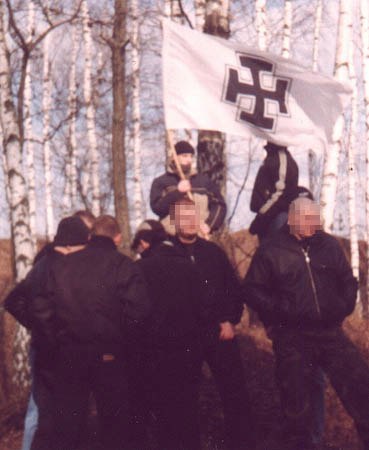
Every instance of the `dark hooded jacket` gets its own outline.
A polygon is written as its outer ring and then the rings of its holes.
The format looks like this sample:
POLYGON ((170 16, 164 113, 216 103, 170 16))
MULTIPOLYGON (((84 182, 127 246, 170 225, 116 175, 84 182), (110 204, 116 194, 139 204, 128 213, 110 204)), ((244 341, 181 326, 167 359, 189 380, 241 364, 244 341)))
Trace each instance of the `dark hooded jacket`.
MULTIPOLYGON (((208 211, 208 215, 205 221, 212 231, 220 228, 224 221, 226 214, 226 204, 217 186, 209 179, 207 175, 198 173, 193 173, 188 177, 192 187, 191 192, 195 195, 207 196, 208 211)), ((150 194, 150 205, 153 212, 158 215, 161 220, 169 215, 170 206, 186 195, 178 191, 177 186, 180 180, 179 176, 174 170, 169 169, 166 173, 155 179, 152 184, 150 194)))
POLYGON ((288 150, 285 147, 278 150, 274 149, 267 150, 267 155, 262 165, 257 173, 251 197, 250 206, 251 211, 258 213, 250 226, 250 232, 253 234, 263 235, 271 221, 281 212, 287 212, 290 203, 298 194, 298 166, 288 150))
POLYGON ((263 242, 256 251, 244 281, 244 298, 247 305, 257 311, 265 324, 270 325, 306 329, 318 329, 339 326, 344 318, 354 311, 357 291, 357 282, 340 245, 334 237, 322 231, 316 232, 313 237, 300 241, 290 233, 287 226, 282 230, 263 242))

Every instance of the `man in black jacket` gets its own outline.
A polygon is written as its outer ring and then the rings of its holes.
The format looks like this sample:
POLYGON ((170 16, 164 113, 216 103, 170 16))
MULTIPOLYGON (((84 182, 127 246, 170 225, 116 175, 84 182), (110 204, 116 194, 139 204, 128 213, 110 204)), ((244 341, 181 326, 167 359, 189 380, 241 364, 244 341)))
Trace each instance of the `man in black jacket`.
POLYGON ((195 202, 198 206, 200 211, 200 232, 205 236, 209 235, 212 231, 219 229, 222 225, 226 214, 226 205, 224 200, 216 185, 209 179, 207 175, 198 173, 192 169, 192 160, 194 153, 193 147, 187 141, 179 141, 175 146, 179 162, 186 178, 182 181, 172 160, 167 172, 154 180, 151 187, 150 198, 150 203, 152 211, 158 215, 168 233, 175 234, 174 225, 170 220, 169 214, 170 206, 180 199, 187 196, 188 191, 192 193, 195 202))
POLYGON ((264 147, 267 153, 262 165, 257 173, 251 197, 250 206, 251 211, 257 213, 250 226, 250 233, 258 235, 260 241, 272 231, 277 229, 285 222, 289 205, 292 200, 297 197, 298 175, 298 167, 295 161, 286 147, 269 142, 264 147))
MULTIPOLYGON (((136 403, 141 399, 143 414, 147 417, 150 410, 156 419, 156 436, 158 448, 162 450, 200 450, 200 441, 198 419, 198 387, 200 371, 199 350, 199 335, 202 328, 203 316, 202 305, 200 301, 203 289, 200 277, 193 265, 167 238, 165 231, 160 222, 153 220, 145 220, 136 233, 132 246, 141 256, 137 263, 145 277, 152 306, 152 312, 143 323, 141 339, 141 368, 136 371, 137 388, 136 403), (139 374, 143 375, 143 379, 137 380, 139 374)), ((136 447, 143 450, 145 446, 141 444, 136 447)))
POLYGON ((172 207, 172 214, 176 228, 176 235, 173 239, 176 248, 193 263, 204 285, 204 294, 198 299, 202 304, 204 319, 201 341, 201 360, 207 362, 214 376, 222 402, 225 422, 226 443, 229 450, 247 449, 253 438, 253 427, 251 421, 250 405, 245 385, 244 374, 238 345, 235 335, 234 327, 240 320, 243 309, 243 305, 240 284, 230 263, 224 251, 216 244, 198 237, 199 218, 195 205, 189 199, 182 199, 172 207))
POLYGON ((95 221, 92 237, 86 248, 47 261, 46 289, 30 302, 30 313, 36 351, 36 367, 46 367, 52 397, 48 404, 43 407, 39 404, 39 423, 32 449, 78 449, 88 410, 89 393, 94 393, 97 407, 102 448, 114 450, 124 448, 128 419, 127 351, 127 336, 149 312, 149 302, 144 281, 140 272, 131 260, 117 251, 121 236, 117 221, 112 216, 102 216, 95 221))
POLYGON ((277 377, 286 424, 283 435, 283 448, 293 450, 312 449, 311 434, 312 419, 311 398, 313 371, 317 366, 322 367, 347 410, 353 418, 366 450, 369 450, 369 368, 360 353, 342 331, 341 322, 354 310, 357 290, 357 282, 339 244, 335 238, 320 230, 320 207, 308 198, 299 198, 291 203, 288 219, 289 228, 283 230, 261 244, 254 256, 245 280, 245 302, 259 313, 271 336, 276 359, 277 377))

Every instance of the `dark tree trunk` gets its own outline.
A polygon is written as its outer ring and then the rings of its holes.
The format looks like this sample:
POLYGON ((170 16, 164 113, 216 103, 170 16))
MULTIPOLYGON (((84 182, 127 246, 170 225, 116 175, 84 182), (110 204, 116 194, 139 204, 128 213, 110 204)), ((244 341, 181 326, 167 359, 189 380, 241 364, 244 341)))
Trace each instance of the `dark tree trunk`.
POLYGON ((113 104, 112 143, 113 186, 114 192, 114 201, 116 217, 121 227, 123 239, 122 248, 124 252, 129 253, 131 233, 130 235, 129 210, 126 185, 126 167, 125 144, 125 115, 126 105, 125 82, 125 57, 126 35, 126 15, 127 9, 126 0, 115 0, 115 9, 112 45, 113 104))
MULTIPOLYGON (((217 185, 224 196, 226 188, 226 167, 225 144, 225 134, 216 131, 200 130, 198 137, 198 157, 197 161, 199 173, 206 173, 217 185)), ((221 0, 217 1, 207 0, 206 5, 206 12, 204 30, 205 33, 225 38, 229 37, 229 19, 228 10, 226 14, 221 0)))

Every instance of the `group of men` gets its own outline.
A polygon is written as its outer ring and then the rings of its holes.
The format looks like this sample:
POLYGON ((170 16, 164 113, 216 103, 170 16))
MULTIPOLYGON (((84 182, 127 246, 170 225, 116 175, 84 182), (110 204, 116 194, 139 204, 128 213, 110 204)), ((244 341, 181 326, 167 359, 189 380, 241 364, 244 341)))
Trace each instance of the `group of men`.
POLYGON ((254 416, 245 384, 245 377, 235 332, 245 304, 257 312, 273 342, 284 421, 278 445, 285 450, 313 450, 322 442, 322 408, 315 408, 314 404, 324 401, 324 382, 316 395, 317 378, 327 375, 354 421, 365 450, 369 450, 369 368, 360 353, 343 333, 341 323, 355 308, 357 282, 338 242, 320 229, 320 210, 308 190, 298 187, 298 167, 286 148, 270 143, 266 144, 267 156, 257 175, 250 206, 257 213, 250 230, 259 236, 260 243, 244 281, 240 282, 224 251, 215 243, 198 235, 207 236, 222 225, 227 207, 217 187, 204 174, 197 174, 192 170, 193 146, 181 140, 176 146, 177 155, 186 179, 181 179, 174 166, 153 182, 150 197, 152 209, 162 221, 147 220, 138 228, 131 247, 141 257, 135 262, 118 252, 121 236, 117 221, 111 216, 92 217, 80 212, 61 221, 54 240, 39 256, 28 276, 11 291, 5 302, 6 309, 32 332, 33 368, 33 396, 38 412, 36 432, 22 448, 68 450, 79 449, 88 412, 90 393, 95 397, 99 429, 100 449, 161 450, 196 450, 201 448, 198 414, 198 393, 202 362, 207 362, 214 376, 223 406, 226 448, 230 450, 256 449, 254 416))

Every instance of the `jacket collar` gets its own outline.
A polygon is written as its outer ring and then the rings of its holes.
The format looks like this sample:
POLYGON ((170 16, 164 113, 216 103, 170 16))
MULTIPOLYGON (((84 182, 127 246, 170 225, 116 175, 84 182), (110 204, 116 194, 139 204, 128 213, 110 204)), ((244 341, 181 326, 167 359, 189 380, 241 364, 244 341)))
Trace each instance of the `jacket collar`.
POLYGON ((114 242, 111 238, 104 236, 96 235, 92 235, 88 245, 89 247, 98 248, 111 249, 115 249, 117 248, 114 242))

